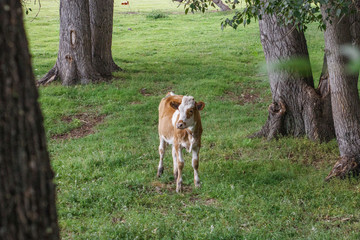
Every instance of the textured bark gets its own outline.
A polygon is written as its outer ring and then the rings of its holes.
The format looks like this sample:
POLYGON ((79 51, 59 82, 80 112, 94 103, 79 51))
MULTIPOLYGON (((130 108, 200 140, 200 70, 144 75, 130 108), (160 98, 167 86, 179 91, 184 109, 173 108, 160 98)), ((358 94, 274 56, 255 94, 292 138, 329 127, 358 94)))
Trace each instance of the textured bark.
POLYGON ((59 49, 57 61, 55 65, 37 84, 47 84, 59 78, 63 85, 86 84, 93 82, 103 81, 106 78, 111 77, 111 72, 119 69, 114 62, 111 54, 112 32, 113 8, 113 0, 106 0, 105 2, 100 0, 90 0, 92 1, 82 0, 75 1, 67 0, 60 0, 60 30, 59 49))
POLYGON ((328 140, 334 137, 333 122, 332 120, 329 90, 326 77, 324 76, 318 89, 314 88, 313 80, 306 41, 304 34, 298 31, 292 26, 284 26, 277 22, 276 16, 264 15, 262 20, 259 21, 261 42, 264 50, 266 61, 269 66, 294 59, 294 58, 301 59, 306 67, 305 71, 300 72, 296 69, 290 66, 285 69, 278 69, 271 66, 268 70, 273 103, 270 105, 268 119, 263 128, 257 133, 252 136, 254 137, 262 136, 270 139, 276 137, 280 134, 283 135, 299 136, 306 135, 313 140, 328 140))
POLYGON ((90 0, 90 22, 91 30, 92 52, 92 61, 96 69, 102 76, 107 77, 112 77, 112 72, 117 71, 122 69, 114 63, 112 56, 111 48, 112 44, 113 18, 114 0, 90 0))
POLYGON ((355 0, 352 2, 356 4, 355 6, 354 4, 354 11, 358 12, 355 14, 351 14, 349 19, 350 23, 350 31, 352 38, 352 43, 354 47, 360 48, 360 13, 359 15, 360 9, 360 2, 359 0, 355 1, 355 0))
POLYGON ((95 69, 92 64, 92 57, 91 53, 92 49, 91 42, 91 37, 89 7, 89 1, 83 0, 76 1, 64 0, 60 0, 60 28, 59 49, 57 61, 53 69, 38 83, 45 84, 56 79, 59 77, 61 80, 63 85, 71 85, 79 83, 84 84, 96 81, 101 80, 101 76, 95 69))
MULTIPOLYGON (((331 92, 332 108, 336 136, 339 147, 340 155, 341 159, 337 162, 327 178, 328 179, 336 176, 343 177, 350 172, 358 172, 359 168, 360 152, 360 102, 357 84, 358 84, 358 73, 351 73, 345 68, 348 61, 341 53, 341 46, 354 43, 354 35, 352 35, 352 31, 350 22, 351 16, 347 15, 340 18, 335 17, 331 17, 332 23, 326 21, 326 30, 324 34, 325 42, 325 50, 327 57, 327 62, 329 69, 329 75, 331 92)), ((327 5, 321 7, 324 19, 328 16, 326 11, 327 5)), ((360 14, 358 12, 354 14, 360 14)))
POLYGON ((55 187, 52 181, 54 176, 51 167, 46 145, 46 141, 41 112, 37 101, 38 95, 32 70, 28 46, 24 29, 22 15, 22 9, 20 1, 4 0, 0 2, 0 239, 9 240, 28 240, 59 239, 59 232, 57 222, 57 216, 55 204, 55 187))

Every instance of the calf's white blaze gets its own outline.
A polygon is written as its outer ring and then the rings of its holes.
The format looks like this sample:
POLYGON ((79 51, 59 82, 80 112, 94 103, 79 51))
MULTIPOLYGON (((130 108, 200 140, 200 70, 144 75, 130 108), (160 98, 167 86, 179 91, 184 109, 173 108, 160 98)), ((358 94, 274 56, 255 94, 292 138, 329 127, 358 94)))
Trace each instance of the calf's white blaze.
POLYGON ((193 115, 189 118, 187 118, 187 113, 188 109, 194 109, 195 107, 195 101, 193 97, 191 96, 184 96, 181 103, 178 108, 179 114, 180 114, 179 119, 178 121, 182 121, 184 122, 186 127, 189 127, 193 125, 194 123, 194 119, 193 115))

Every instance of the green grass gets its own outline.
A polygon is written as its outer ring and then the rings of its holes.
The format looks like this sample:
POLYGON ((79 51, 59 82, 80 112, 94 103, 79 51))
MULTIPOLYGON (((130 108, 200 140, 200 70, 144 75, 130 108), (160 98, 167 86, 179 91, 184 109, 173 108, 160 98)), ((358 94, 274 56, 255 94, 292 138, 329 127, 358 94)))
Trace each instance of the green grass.
MULTIPOLYGON (((338 157, 337 145, 335 141, 324 144, 313 143, 305 139, 284 138, 270 142, 263 139, 249 139, 245 136, 258 131, 267 118, 267 107, 272 100, 266 73, 262 71, 264 60, 257 23, 235 31, 231 29, 220 30, 220 22, 233 13, 214 12, 203 14, 182 14, 183 10, 169 0, 144 1, 132 0, 129 6, 122 6, 116 1, 114 20, 113 51, 114 61, 126 71, 117 74, 111 82, 84 86, 64 87, 57 83, 39 89, 52 165, 56 174, 59 221, 62 239, 360 239, 360 199, 358 182, 354 180, 324 182, 325 177, 338 157), (170 90, 180 94, 188 94, 207 103, 202 115, 204 130, 200 155, 200 178, 203 186, 198 190, 193 187, 193 173, 189 154, 185 155, 185 168, 183 178, 186 191, 176 195, 173 181, 171 152, 167 151, 164 174, 160 179, 156 178, 158 160, 157 109, 160 99, 170 90), (79 121, 67 123, 61 119, 81 113, 106 116, 105 120, 95 127, 95 133, 78 139, 54 140, 51 136, 67 132, 79 126, 79 121), (156 18, 146 17, 154 11, 166 14, 166 18, 156 18), (254 97, 250 102, 243 98, 249 94, 254 97)), ((43 0, 39 16, 31 22, 35 9, 26 18, 34 71, 37 78, 41 77, 54 65, 57 56, 59 23, 57 2, 43 0)), ((322 33, 311 26, 307 34, 315 79, 320 75, 323 53, 322 33)))

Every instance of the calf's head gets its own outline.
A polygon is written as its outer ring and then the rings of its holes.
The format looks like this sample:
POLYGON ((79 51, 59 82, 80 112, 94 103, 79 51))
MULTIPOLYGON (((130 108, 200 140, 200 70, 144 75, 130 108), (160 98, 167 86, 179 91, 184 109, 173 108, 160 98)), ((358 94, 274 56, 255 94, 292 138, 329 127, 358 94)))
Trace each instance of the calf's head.
POLYGON ((178 110, 179 117, 177 122, 175 122, 176 127, 179 129, 184 129, 190 127, 194 125, 196 121, 196 117, 200 116, 199 115, 198 111, 202 110, 205 106, 205 103, 200 101, 201 102, 195 102, 194 98, 191 96, 184 96, 181 103, 177 102, 174 101, 170 103, 171 107, 177 110, 178 110))

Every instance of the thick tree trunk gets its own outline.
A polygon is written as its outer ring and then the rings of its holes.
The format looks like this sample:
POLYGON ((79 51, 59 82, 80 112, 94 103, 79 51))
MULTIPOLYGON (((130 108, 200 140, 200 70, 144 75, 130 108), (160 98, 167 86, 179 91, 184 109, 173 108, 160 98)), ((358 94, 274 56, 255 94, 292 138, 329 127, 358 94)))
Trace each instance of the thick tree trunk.
POLYGON ((112 72, 117 71, 122 69, 114 63, 112 56, 111 48, 112 44, 113 18, 114 0, 90 0, 90 22, 91 30, 92 52, 92 61, 94 66, 101 75, 105 77, 112 77, 112 72))
POLYGON ((40 80, 39 84, 45 84, 60 77, 63 85, 71 85, 79 83, 86 84, 96 81, 101 80, 101 75, 93 68, 91 50, 92 52, 89 8, 89 1, 83 0, 74 1, 66 0, 60 0, 60 30, 59 49, 57 61, 53 69, 49 71, 49 73, 40 80))
MULTIPOLYGON (((326 30, 324 34, 327 59, 329 70, 329 75, 332 100, 332 109, 336 135, 341 159, 335 165, 333 169, 328 176, 327 180, 335 176, 344 177, 351 172, 357 173, 360 168, 360 102, 357 84, 358 84, 358 73, 350 73, 346 68, 347 61, 346 57, 341 54, 341 46, 354 42, 351 32, 350 15, 339 18, 335 17, 331 17, 332 23, 326 22, 326 30)), ((324 19, 327 17, 326 6, 322 6, 322 11, 324 19)))
POLYGON ((32 70, 28 46, 24 29, 22 15, 22 8, 20 1, 4 0, 0 2, 0 239, 13 240, 28 240, 59 239, 59 232, 57 222, 57 216, 55 204, 55 187, 52 181, 54 176, 51 167, 46 145, 46 141, 41 112, 37 101, 38 95, 32 70))
POLYGON ((268 72, 273 101, 269 108, 269 113, 267 122, 261 130, 253 136, 256 137, 262 136, 270 139, 282 135, 290 135, 296 137, 306 135, 313 140, 328 140, 334 137, 334 133, 328 84, 325 75, 322 79, 318 89, 314 89, 314 85, 306 42, 304 34, 298 31, 292 26, 284 26, 277 22, 276 16, 264 15, 262 20, 259 21, 261 39, 267 63, 269 67, 268 72), (294 59, 300 59, 302 67, 301 71, 291 64, 294 59), (277 64, 285 64, 286 68, 273 67, 277 64), (287 67, 286 61, 290 61, 287 67))
POLYGON ((113 17, 113 0, 106 0, 105 2, 100 0, 93 0, 89 1, 85 0, 72 1, 68 0, 60 0, 60 30, 59 49, 57 61, 55 65, 43 78, 39 80, 38 84, 46 84, 60 78, 63 85, 84 84, 101 81, 105 78, 111 77, 111 72, 121 69, 114 63, 111 52, 113 17))

